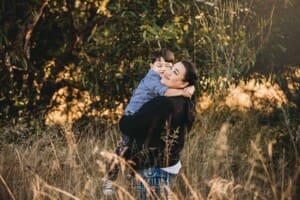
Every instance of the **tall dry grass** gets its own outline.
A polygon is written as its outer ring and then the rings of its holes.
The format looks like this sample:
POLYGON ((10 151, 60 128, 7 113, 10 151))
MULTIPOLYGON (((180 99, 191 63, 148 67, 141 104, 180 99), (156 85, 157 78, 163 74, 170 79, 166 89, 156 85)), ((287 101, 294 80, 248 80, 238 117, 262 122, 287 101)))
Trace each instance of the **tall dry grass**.
MULTIPOLYGON (((282 107, 271 113, 250 109, 246 112, 224 107, 220 108, 222 97, 214 100, 214 102, 209 108, 198 117, 198 120, 193 130, 187 138, 187 142, 183 154, 184 167, 182 171, 189 181, 189 183, 197 194, 197 199, 233 199, 297 199, 300 190, 299 179, 300 166, 299 159, 299 130, 299 124, 292 113, 288 116, 289 110, 287 107, 282 107)), ((175 183, 179 195, 181 199, 194 199, 195 196, 185 182, 181 180, 175 183)), ((291 111, 296 110, 293 107, 291 111)))
POLYGON ((88 134, 77 135, 68 127, 63 127, 48 128, 33 141, 28 140, 18 144, 5 144, 3 141, 1 145, 0 164, 0 175, 3 177, 0 189, 0 199, 94 199, 101 199, 101 180, 105 171, 105 161, 103 156, 101 156, 101 151, 107 151, 112 152, 113 148, 116 144, 116 140, 118 133, 116 128, 112 127, 106 130, 94 130, 94 133, 101 131, 103 133, 94 135, 88 134), (5 183, 5 187, 1 186, 5 183))
MULTIPOLYGON (((196 121, 192 130, 186 137, 186 141, 182 156, 183 167, 179 175, 175 178, 170 192, 174 199, 278 199, 297 199, 300 190, 299 177, 300 170, 298 157, 299 147, 299 126, 289 108, 282 107, 271 113, 248 109, 247 112, 231 109, 225 106, 220 107, 223 101, 221 93, 206 110, 198 114, 196 121)), ((1 128, 0 165, 0 199, 32 199, 36 200, 49 199, 106 199, 101 192, 101 184, 106 172, 106 164, 109 159, 114 156, 113 150, 117 143, 120 133, 117 126, 111 122, 106 124, 96 120, 77 127, 44 127, 25 130, 23 125, 13 123, 1 128), (31 137, 24 138, 20 133, 32 130, 37 132, 31 132, 31 137), (15 142, 6 138, 18 138, 15 142)), ((115 184, 116 194, 109 199, 137 199, 132 183, 126 179, 126 164, 122 164, 122 170, 115 184)))

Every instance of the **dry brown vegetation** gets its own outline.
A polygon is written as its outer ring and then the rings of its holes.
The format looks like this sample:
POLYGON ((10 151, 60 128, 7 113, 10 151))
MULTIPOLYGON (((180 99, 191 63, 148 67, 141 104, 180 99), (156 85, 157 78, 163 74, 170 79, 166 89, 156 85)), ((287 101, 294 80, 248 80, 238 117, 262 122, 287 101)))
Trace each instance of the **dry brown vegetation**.
MULTIPOLYGON (((174 181, 172 192, 173 199, 295 199, 299 193, 299 178, 300 172, 299 163, 300 125, 294 114, 295 105, 288 106, 286 97, 279 86, 264 80, 260 83, 252 81, 246 83, 241 82, 238 87, 231 87, 226 91, 220 92, 214 95, 204 95, 199 98, 197 119, 191 132, 186 138, 186 142, 182 157, 183 167, 179 175, 174 181)), ((101 182, 106 170, 105 164, 114 155, 112 153, 120 134, 113 114, 113 118, 93 117, 83 123, 71 124, 65 121, 64 125, 53 125, 45 127, 33 123, 31 128, 18 123, 11 122, 1 129, 0 164, 0 199, 32 199, 36 200, 49 199, 105 199, 101 192, 101 182)), ((126 164, 122 163, 122 172, 114 185, 117 191, 111 199, 137 199, 130 181, 125 178, 126 164)))

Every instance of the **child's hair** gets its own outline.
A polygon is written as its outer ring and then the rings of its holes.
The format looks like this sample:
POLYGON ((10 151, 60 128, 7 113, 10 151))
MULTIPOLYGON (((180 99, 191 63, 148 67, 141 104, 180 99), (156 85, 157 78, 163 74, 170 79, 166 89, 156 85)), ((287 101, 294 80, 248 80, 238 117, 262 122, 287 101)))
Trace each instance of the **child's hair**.
POLYGON ((156 60, 157 62, 157 59, 161 57, 164 58, 165 61, 168 62, 174 63, 175 57, 173 52, 165 48, 162 49, 158 51, 156 51, 152 54, 151 61, 153 64, 156 60))

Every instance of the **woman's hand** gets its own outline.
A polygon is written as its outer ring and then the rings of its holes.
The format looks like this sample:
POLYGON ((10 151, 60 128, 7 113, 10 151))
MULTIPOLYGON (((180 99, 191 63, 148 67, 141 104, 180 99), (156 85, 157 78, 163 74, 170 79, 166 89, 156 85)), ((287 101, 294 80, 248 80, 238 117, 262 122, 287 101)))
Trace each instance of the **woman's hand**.
POLYGON ((193 85, 191 86, 189 86, 183 89, 183 91, 182 95, 185 97, 191 98, 195 91, 195 86, 193 85))

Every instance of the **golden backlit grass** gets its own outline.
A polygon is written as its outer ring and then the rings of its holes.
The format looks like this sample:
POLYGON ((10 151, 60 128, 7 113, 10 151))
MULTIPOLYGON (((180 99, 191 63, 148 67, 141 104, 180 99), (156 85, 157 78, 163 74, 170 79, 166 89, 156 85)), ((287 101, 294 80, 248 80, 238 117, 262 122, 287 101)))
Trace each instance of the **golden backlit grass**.
MULTIPOLYGON (((182 155, 183 168, 174 181, 174 186, 171 192, 174 199, 294 199, 299 191, 299 162, 295 157, 295 149, 291 148, 292 143, 287 132, 287 125, 292 131, 292 135, 300 131, 284 121, 285 115, 279 115, 284 111, 279 111, 278 123, 263 113, 255 111, 243 112, 226 109, 220 110, 216 103, 207 110, 199 114, 191 132, 186 138, 186 143, 182 155)), ((37 200, 48 199, 105 199, 101 192, 101 182, 106 170, 105 163, 114 155, 113 150, 116 145, 120 133, 117 126, 109 123, 105 126, 98 126, 90 123, 85 129, 73 129, 69 127, 55 127, 39 130, 34 139, 25 139, 18 144, 8 144, 1 140, 0 165, 1 184, 0 189, 0 199, 33 199, 37 200)), ((121 174, 126 173, 127 166, 123 163, 122 172, 114 185, 117 191, 111 199, 133 199, 137 198, 130 181, 121 174)), ((299 145, 299 138, 294 138, 294 142, 299 145)), ((13 128, 17 130, 19 125, 15 124, 13 128)))
MULTIPOLYGON (((237 87, 232 86, 227 90, 210 95, 204 94, 199 98, 197 106, 197 117, 192 130, 186 137, 186 143, 181 155, 183 167, 178 176, 174 179, 173 186, 169 192, 173 199, 254 199, 273 200, 294 199, 300 195, 300 164, 299 157, 300 137, 299 108, 288 102, 283 92, 279 86, 264 79, 259 82, 252 81, 239 83, 237 87)), ((20 122, 10 121, 0 128, 0 199, 32 199, 36 200, 53 199, 84 199, 91 200, 108 199, 101 193, 101 184, 106 172, 106 163, 114 156, 113 152, 120 136, 120 132, 116 123, 116 115, 120 115, 120 111, 113 113, 112 119, 107 118, 107 114, 94 116, 72 124, 72 109, 69 114, 58 112, 64 118, 52 118, 59 121, 60 125, 39 126, 38 120, 29 127, 20 122)), ((110 199, 137 199, 132 182, 125 177, 129 166, 121 159, 117 159, 121 164, 121 172, 114 185, 116 192, 110 199)), ((72 106, 78 105, 78 111, 87 108, 75 102, 72 106)), ((298 89, 298 85, 294 84, 293 89, 298 89)))

